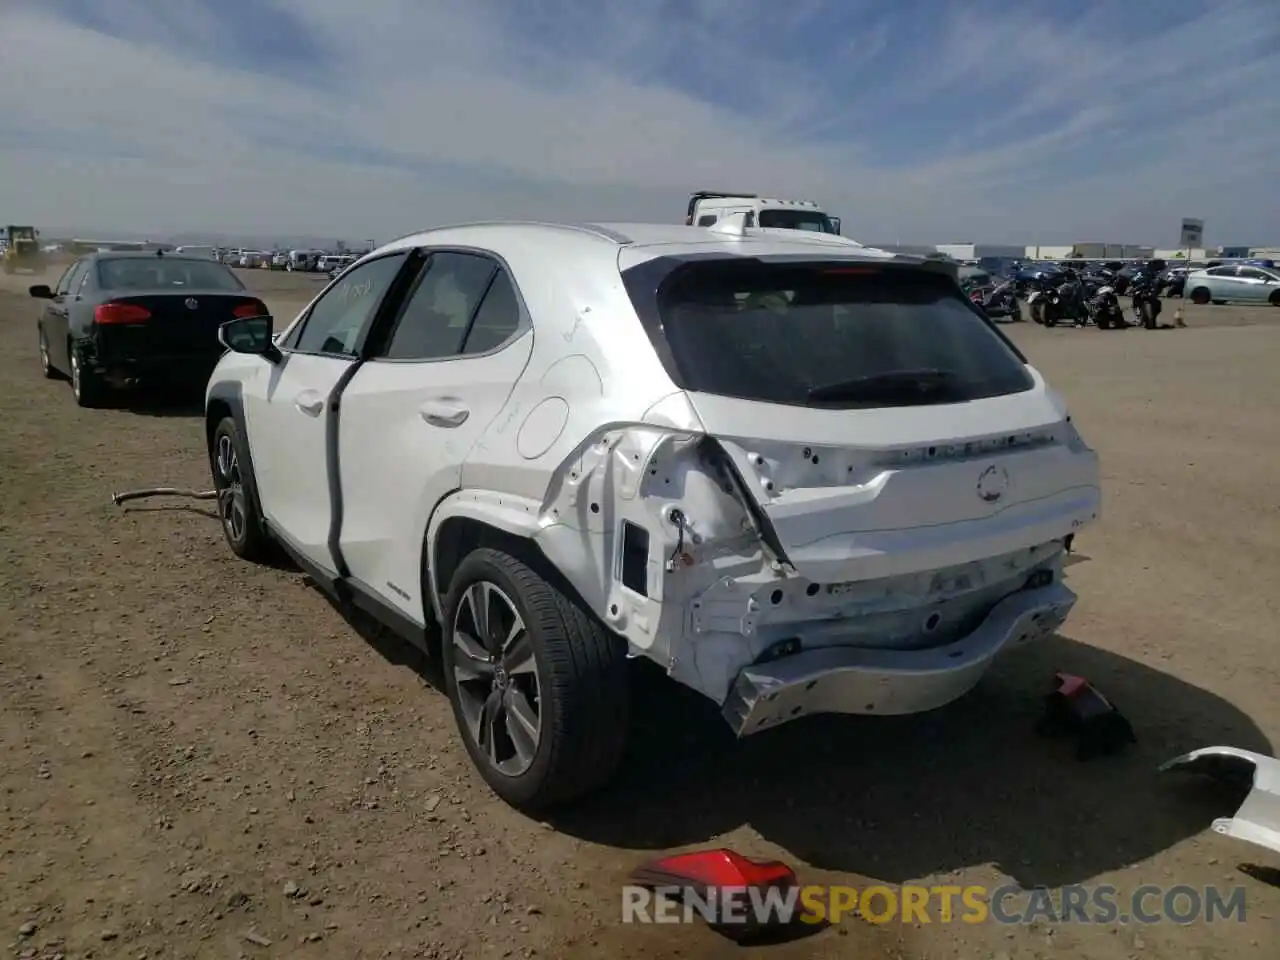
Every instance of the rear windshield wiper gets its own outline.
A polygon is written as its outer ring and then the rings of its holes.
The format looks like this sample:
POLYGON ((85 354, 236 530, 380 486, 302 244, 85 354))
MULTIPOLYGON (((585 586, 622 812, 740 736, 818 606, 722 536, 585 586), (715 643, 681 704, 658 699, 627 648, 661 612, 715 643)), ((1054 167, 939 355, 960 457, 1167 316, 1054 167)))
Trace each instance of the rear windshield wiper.
POLYGON ((920 403, 936 402, 940 395, 952 393, 962 381, 961 377, 952 371, 930 368, 891 371, 815 386, 808 391, 807 399, 811 401, 906 400, 917 398, 920 403))

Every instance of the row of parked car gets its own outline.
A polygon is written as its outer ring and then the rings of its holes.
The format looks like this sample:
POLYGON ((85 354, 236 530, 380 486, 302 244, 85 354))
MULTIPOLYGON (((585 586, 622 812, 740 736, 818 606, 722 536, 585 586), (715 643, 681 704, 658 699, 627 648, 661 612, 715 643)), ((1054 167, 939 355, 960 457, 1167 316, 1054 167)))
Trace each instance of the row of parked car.
POLYGON ((359 257, 349 254, 334 254, 316 250, 260 251, 236 249, 214 251, 214 258, 225 265, 234 267, 329 274, 340 271, 355 262, 359 257))

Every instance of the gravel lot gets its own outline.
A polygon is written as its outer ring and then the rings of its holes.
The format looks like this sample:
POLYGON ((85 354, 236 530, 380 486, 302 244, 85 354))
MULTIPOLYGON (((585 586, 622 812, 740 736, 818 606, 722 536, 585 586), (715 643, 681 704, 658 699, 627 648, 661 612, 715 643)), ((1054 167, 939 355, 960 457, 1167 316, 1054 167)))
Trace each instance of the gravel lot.
MULTIPOLYGON (((1160 761, 1196 746, 1227 743, 1268 752, 1280 737, 1280 662, 1275 647, 1280 565, 1280 310, 1188 306, 1188 329, 1155 332, 1006 328, 1069 400, 1079 426, 1104 459, 1105 521, 1082 536, 1068 577, 1082 599, 1064 635, 1006 658, 969 698, 926 717, 807 720, 735 745, 712 708, 640 670, 634 753, 617 787, 549 823, 532 822, 494 800, 472 772, 430 668, 400 645, 344 618, 295 572, 255 568, 232 558, 205 503, 112 508, 112 491, 157 483, 203 487, 208 479, 199 416, 173 409, 78 410, 66 384, 40 379, 29 276, 0 278, 0 646, 0 941, 13 956, 38 958, 439 957, 904 957, 1274 958, 1280 916, 1279 857, 1208 831, 1212 818, 1231 814, 1242 792, 1154 774, 1160 761), (713 842, 791 861, 807 883, 1082 883, 1245 886, 1247 922, 1137 927, 1039 923, 1025 926, 845 922, 804 941, 742 950, 702 926, 622 926, 618 884, 644 856, 713 842), (1056 668, 1087 675, 1117 702, 1136 727, 1139 744, 1120 757, 1078 765, 1065 745, 1038 740, 1031 730, 1056 668)), ((284 322, 319 288, 315 278, 250 270, 245 277, 284 322)))

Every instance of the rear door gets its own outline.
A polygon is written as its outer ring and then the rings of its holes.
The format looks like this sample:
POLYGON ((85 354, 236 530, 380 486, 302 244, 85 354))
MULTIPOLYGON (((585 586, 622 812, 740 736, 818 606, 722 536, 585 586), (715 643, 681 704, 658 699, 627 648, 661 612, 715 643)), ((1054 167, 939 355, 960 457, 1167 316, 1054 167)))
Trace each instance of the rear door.
POLYGON ((434 252, 420 271, 399 315, 389 318, 386 334, 373 337, 368 358, 342 393, 338 457, 343 505, 339 546, 352 577, 421 624, 429 601, 422 593, 422 548, 427 522, 438 501, 463 485, 464 462, 506 403, 529 358, 534 340, 521 308, 513 277, 494 259, 474 252, 434 252))
MULTIPOLYGON (((334 415, 341 382, 353 372, 373 321, 403 266, 407 253, 402 251, 366 262, 320 296, 280 345, 284 357, 276 364, 267 363, 245 383, 245 412, 248 436, 263 513, 275 533, 304 558, 330 576, 338 574, 338 564, 329 540, 334 518, 334 415)), ((382 467, 375 461, 364 465, 375 472, 382 467)))
POLYGON ((69 312, 74 294, 72 289, 78 289, 86 275, 88 261, 81 259, 76 261, 66 269, 53 288, 54 298, 44 304, 41 321, 49 347, 51 364, 63 373, 70 371, 68 347, 71 332, 69 312))
POLYGON ((715 436, 789 559, 803 576, 824 583, 902 574, 974 559, 1065 536, 1079 517, 1098 510, 1097 457, 1076 441, 1058 402, 1000 333, 978 315, 949 278, 917 268, 860 266, 830 262, 802 265, 720 260, 688 263, 665 282, 656 303, 674 380, 685 388, 708 433, 715 436))

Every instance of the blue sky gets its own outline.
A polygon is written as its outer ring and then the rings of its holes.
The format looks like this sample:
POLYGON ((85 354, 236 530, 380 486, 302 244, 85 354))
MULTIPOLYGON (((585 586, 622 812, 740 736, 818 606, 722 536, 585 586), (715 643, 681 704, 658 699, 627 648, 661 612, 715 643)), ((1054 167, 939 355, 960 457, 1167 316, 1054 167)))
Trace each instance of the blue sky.
POLYGON ((188 230, 385 237, 438 223, 498 217, 678 220, 692 188, 727 188, 820 200, 863 240, 917 242, 1173 242, 1182 216, 1203 217, 1209 243, 1280 243, 1280 10, 1274 0, 1084 2, 896 0, 635 0, 611 4, 573 0, 10 0, 0 7, 0 215, 39 223, 161 232, 188 230))

